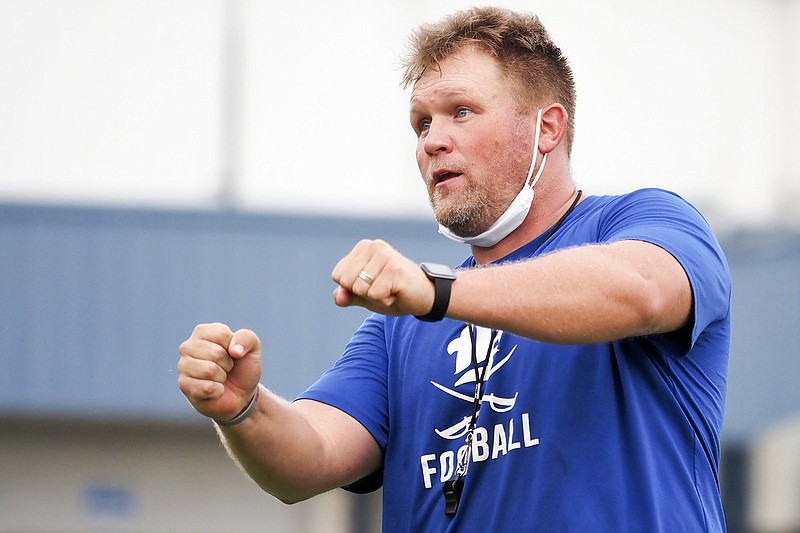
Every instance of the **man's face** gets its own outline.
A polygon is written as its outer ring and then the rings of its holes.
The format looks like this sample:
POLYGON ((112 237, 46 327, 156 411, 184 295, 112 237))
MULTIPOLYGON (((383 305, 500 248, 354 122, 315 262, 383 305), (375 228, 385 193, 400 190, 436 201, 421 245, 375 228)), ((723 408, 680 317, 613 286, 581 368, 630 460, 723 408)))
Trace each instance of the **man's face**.
POLYGON ((438 222, 460 236, 474 236, 486 230, 508 206, 523 186, 532 159, 535 118, 532 114, 521 114, 513 96, 511 81, 503 76, 494 58, 483 51, 467 47, 448 57, 436 66, 428 68, 414 86, 410 103, 410 119, 417 136, 417 163, 426 185, 433 210, 438 222))

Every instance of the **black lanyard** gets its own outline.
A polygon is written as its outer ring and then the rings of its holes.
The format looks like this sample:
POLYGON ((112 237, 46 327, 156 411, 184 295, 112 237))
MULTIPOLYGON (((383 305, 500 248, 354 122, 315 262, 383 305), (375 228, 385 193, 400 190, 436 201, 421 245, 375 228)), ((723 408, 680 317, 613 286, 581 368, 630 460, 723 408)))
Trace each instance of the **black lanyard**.
POLYGON ((484 386, 491 361, 491 355, 495 340, 498 334, 498 330, 492 330, 487 349, 484 365, 479 374, 477 355, 477 343, 475 326, 468 324, 471 344, 471 358, 476 380, 475 392, 473 398, 473 407, 464 446, 459 450, 457 465, 454 478, 445 482, 442 489, 446 503, 445 512, 446 516, 454 516, 457 512, 464 483, 463 479, 466 476, 470 461, 473 437, 476 426, 477 417, 485 390, 484 386))
MULTIPOLYGON (((464 445, 458 452, 458 461, 454 478, 445 482, 442 489, 445 499, 445 514, 450 517, 455 516, 458 509, 465 479, 469 465, 472 447, 472 442, 478 414, 484 393, 484 386, 487 376, 493 345, 498 333, 498 330, 492 330, 484 366, 479 374, 477 355, 477 344, 475 326, 468 324, 471 343, 471 357, 476 380, 476 386, 473 401, 473 408, 464 445)), ((582 191, 578 189, 576 197, 570 207, 544 237, 534 251, 534 253, 559 229, 568 216, 576 207, 582 195, 582 191)))
POLYGON ((582 190, 578 190, 575 198, 573 202, 566 212, 559 219, 542 240, 533 252, 534 253, 559 229, 565 220, 569 215, 573 211, 577 205, 582 195, 582 190))

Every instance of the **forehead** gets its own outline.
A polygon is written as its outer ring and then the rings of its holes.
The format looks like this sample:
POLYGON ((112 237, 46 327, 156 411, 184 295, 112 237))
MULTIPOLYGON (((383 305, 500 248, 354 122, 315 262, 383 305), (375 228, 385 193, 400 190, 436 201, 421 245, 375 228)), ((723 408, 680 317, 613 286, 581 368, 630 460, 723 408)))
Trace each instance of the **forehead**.
POLYGON ((500 68, 493 56, 486 52, 470 47, 459 50, 441 61, 428 67, 420 78, 414 85, 411 96, 411 105, 422 104, 431 98, 438 96, 448 96, 469 95, 478 96, 491 94, 504 87, 504 83, 500 68))

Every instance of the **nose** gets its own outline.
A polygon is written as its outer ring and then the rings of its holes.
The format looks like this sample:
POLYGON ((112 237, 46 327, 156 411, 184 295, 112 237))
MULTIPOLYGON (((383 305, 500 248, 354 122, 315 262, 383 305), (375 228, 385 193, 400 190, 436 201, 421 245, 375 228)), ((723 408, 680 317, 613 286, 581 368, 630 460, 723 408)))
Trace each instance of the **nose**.
POLYGON ((453 142, 452 137, 446 126, 440 122, 435 121, 431 121, 423 141, 423 149, 428 156, 432 156, 443 153, 449 153, 453 148, 453 142))

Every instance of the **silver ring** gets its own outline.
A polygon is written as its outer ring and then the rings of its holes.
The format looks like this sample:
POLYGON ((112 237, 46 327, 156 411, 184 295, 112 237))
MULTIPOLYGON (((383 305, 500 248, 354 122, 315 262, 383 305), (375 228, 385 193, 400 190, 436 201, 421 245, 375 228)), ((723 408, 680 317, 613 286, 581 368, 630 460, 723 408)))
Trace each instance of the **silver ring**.
POLYGON ((372 284, 374 280, 372 276, 371 276, 363 270, 358 274, 358 278, 360 279, 369 285, 371 285, 372 284))

